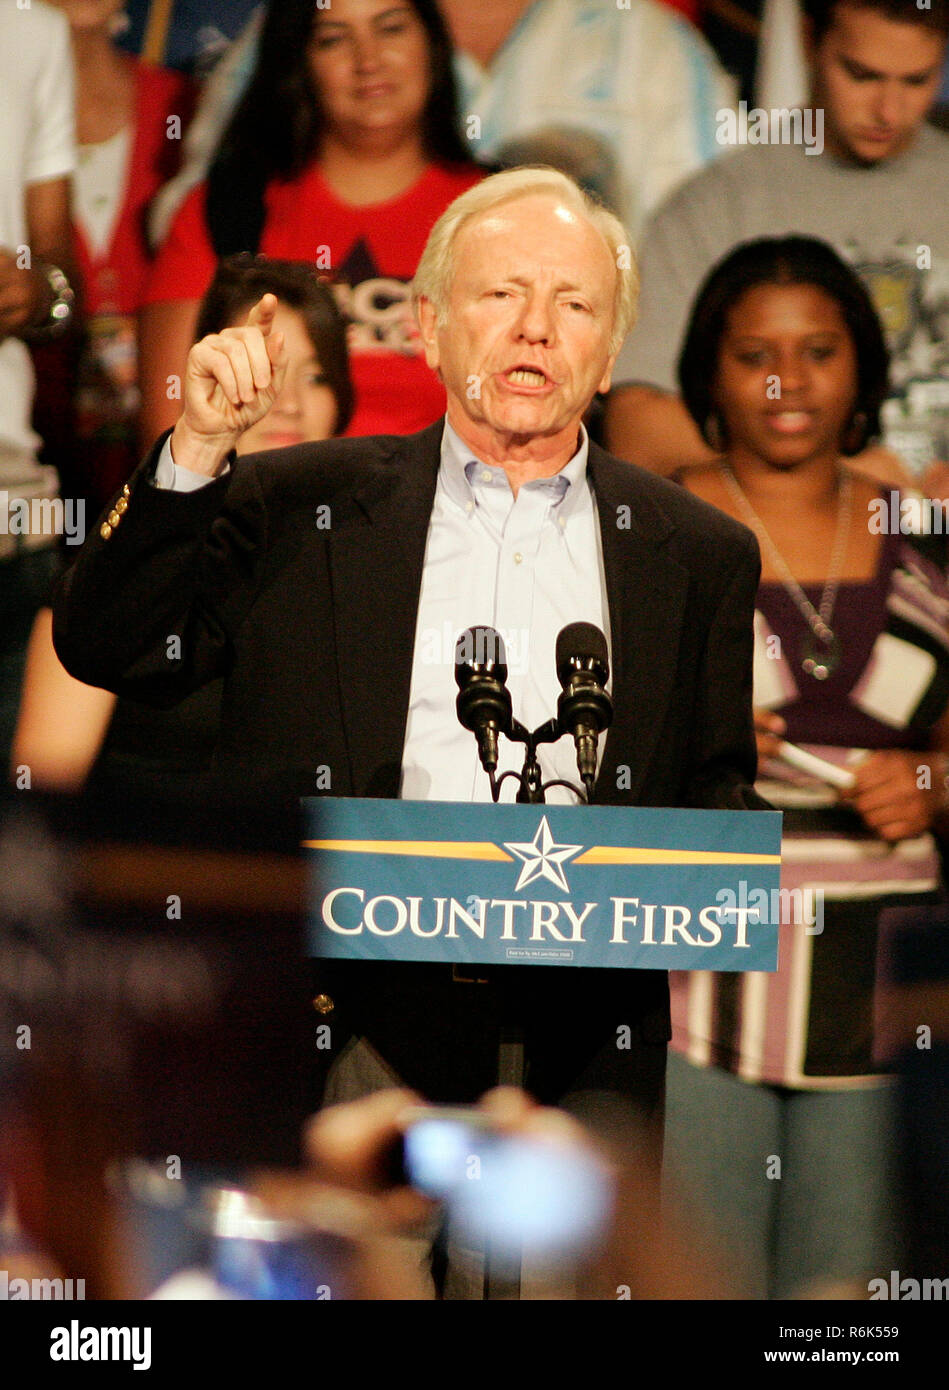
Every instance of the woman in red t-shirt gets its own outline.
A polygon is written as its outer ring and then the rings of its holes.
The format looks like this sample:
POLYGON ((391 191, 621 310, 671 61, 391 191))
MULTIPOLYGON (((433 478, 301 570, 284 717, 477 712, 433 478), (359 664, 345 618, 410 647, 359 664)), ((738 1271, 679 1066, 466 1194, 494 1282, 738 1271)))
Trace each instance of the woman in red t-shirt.
POLYGON ((281 0, 270 7, 261 36, 257 66, 204 183, 195 189, 180 209, 154 269, 141 318, 143 427, 147 441, 176 422, 180 409, 177 387, 193 337, 198 303, 211 279, 217 257, 243 251, 310 261, 332 278, 340 306, 348 317, 357 409, 347 434, 407 433, 432 423, 445 410, 444 390, 421 356, 410 301, 410 283, 430 229, 450 201, 480 178, 458 133, 450 41, 434 0, 336 0, 325 9, 313 0, 281 0))

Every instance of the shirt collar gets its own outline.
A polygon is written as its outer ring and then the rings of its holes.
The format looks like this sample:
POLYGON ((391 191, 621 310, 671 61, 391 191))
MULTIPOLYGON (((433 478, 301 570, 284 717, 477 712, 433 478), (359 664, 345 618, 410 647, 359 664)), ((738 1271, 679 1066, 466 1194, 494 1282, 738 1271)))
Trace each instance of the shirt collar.
MULTIPOLYGON (((469 514, 477 504, 477 487, 482 486, 509 486, 505 472, 500 466, 486 463, 477 457, 456 432, 446 418, 441 447, 440 466, 440 482, 447 496, 469 514), (485 474, 491 474, 491 483, 484 478, 485 474)), ((560 515, 567 516, 584 490, 582 485, 586 479, 590 437, 581 421, 579 448, 559 472, 547 478, 538 479, 523 486, 548 494, 553 505, 557 507, 560 515)))

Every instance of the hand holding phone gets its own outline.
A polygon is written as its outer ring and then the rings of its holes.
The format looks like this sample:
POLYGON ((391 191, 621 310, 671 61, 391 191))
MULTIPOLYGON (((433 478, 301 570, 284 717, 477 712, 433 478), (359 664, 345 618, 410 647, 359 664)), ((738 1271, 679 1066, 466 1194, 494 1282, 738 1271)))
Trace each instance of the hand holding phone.
POLYGON ((433 1202, 444 1204, 453 1236, 476 1247, 488 1242, 494 1254, 518 1258, 524 1246, 551 1260, 577 1258, 595 1249, 605 1236, 613 1217, 614 1177, 585 1138, 583 1129, 564 1112, 537 1106, 527 1095, 512 1088, 499 1088, 485 1095, 476 1107, 424 1106, 410 1091, 383 1091, 355 1102, 328 1107, 311 1121, 306 1144, 321 1179, 375 1195, 395 1225, 410 1226, 431 1217, 433 1202))
MULTIPOLYGON (((609 1229, 613 1208, 613 1186, 608 1170, 590 1146, 570 1136, 507 1127, 501 1125, 491 1113, 480 1108, 420 1107, 406 1111, 403 1117, 402 1166, 405 1181, 420 1192, 446 1205, 452 1235, 464 1243, 516 1260, 524 1248, 551 1261, 589 1256, 601 1243, 609 1229)), ((552 1112, 534 1111, 542 1116, 552 1112)))

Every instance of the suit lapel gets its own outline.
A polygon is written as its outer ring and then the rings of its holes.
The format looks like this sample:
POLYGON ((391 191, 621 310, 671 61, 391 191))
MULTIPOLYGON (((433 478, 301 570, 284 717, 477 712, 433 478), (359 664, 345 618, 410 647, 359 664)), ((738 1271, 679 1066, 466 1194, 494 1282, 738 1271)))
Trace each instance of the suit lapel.
POLYGON ((662 543, 674 528, 672 520, 639 484, 637 469, 612 458, 591 442, 589 466, 597 502, 610 618, 613 679, 614 720, 607 734, 595 798, 604 802, 627 802, 637 797, 656 746, 672 690, 678 654, 679 636, 689 580, 685 568, 667 554, 662 543), (618 769, 629 768, 628 780, 620 781, 618 769))
POLYGON ((330 532, 329 544, 336 645, 343 715, 353 794, 397 797, 408 709, 418 605, 424 556, 440 457, 443 421, 418 434, 396 442, 377 476, 355 495, 352 516, 330 532))

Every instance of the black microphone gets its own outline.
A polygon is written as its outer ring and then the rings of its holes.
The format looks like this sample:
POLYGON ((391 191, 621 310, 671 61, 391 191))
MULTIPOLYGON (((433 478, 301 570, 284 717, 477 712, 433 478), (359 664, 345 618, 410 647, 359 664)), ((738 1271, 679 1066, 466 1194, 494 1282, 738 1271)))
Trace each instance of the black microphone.
POLYGON ((458 638, 455 651, 455 675, 459 690, 456 703, 457 715, 461 724, 476 734, 481 764, 486 772, 493 773, 498 765, 498 733, 510 735, 512 726, 512 699, 506 685, 507 673, 506 656, 503 641, 499 633, 491 627, 480 626, 467 629, 458 638))
POLYGON ((564 627, 558 635, 556 646, 556 670, 563 691, 558 700, 558 722, 562 732, 573 735, 576 748, 578 771, 587 791, 591 796, 596 774, 598 736, 613 720, 613 706, 611 698, 604 688, 609 678, 609 661, 606 638, 595 625, 579 622, 564 627))

